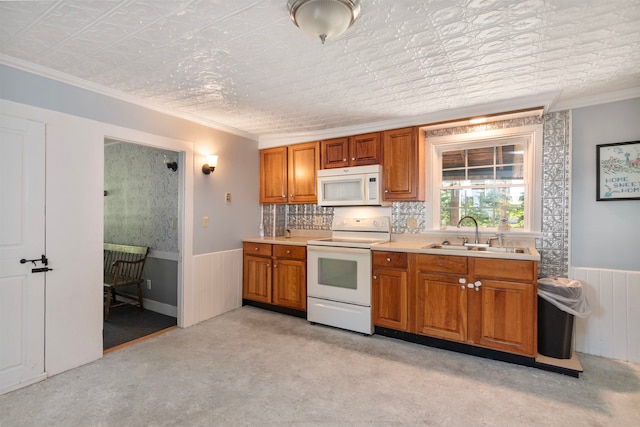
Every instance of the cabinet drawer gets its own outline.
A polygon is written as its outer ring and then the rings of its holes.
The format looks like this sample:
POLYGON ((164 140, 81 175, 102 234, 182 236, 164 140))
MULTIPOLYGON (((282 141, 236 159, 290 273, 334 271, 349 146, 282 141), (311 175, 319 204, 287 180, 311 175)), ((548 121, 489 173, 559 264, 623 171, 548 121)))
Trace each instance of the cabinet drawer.
POLYGON ((277 244, 273 246, 273 255, 276 257, 281 258, 298 259, 302 260, 306 259, 306 246, 284 245, 277 244))
POLYGON ((268 256, 272 256, 272 245, 270 244, 260 243, 244 242, 243 247, 244 253, 247 255, 268 256))
POLYGON ((383 267, 405 269, 408 267, 407 257, 407 253, 399 252, 372 251, 372 263, 374 267, 383 267))
POLYGON ((537 266, 534 261, 518 260, 512 260, 485 258, 475 258, 474 272, 476 277, 514 280, 533 281, 537 272, 537 266))
POLYGON ((467 257, 445 256, 425 254, 420 254, 417 258, 417 266, 419 271, 424 272, 448 273, 451 274, 461 274, 466 275, 468 271, 467 257))

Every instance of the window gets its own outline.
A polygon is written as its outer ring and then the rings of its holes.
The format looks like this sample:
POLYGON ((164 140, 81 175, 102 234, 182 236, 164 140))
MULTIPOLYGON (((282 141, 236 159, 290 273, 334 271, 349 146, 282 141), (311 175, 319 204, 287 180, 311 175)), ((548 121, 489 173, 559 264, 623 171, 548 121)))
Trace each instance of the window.
POLYGON ((433 228, 456 227, 462 217, 471 216, 476 219, 480 228, 496 230, 505 227, 521 231, 539 231, 539 207, 542 125, 524 127, 440 137, 427 137, 428 152, 431 157, 431 203, 433 207, 433 228))

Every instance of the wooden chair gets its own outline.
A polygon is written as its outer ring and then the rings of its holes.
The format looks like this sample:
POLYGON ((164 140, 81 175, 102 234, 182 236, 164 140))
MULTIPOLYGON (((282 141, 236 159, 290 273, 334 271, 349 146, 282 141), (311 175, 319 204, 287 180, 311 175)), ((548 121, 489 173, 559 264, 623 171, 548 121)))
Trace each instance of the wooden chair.
MULTIPOLYGON (((135 305, 139 306, 141 310, 144 310, 141 285, 143 284, 142 274, 149 250, 148 247, 104 243, 104 254, 103 265, 104 281, 103 279, 105 293, 104 300, 104 321, 108 320, 110 309, 127 304, 135 305), (116 293, 116 289, 134 285, 137 286, 137 302, 123 301, 116 302, 116 293)), ((134 295, 118 293, 117 295, 121 295, 135 299, 134 295)))

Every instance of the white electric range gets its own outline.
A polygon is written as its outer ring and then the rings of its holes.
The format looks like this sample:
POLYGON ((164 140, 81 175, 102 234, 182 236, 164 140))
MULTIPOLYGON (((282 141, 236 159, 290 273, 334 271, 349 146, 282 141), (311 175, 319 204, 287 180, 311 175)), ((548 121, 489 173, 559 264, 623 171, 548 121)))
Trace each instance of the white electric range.
POLYGON ((356 218, 336 216, 332 223, 332 238, 307 241, 307 321, 337 327, 370 335, 374 332, 371 317, 371 246, 390 240, 390 217, 356 218))

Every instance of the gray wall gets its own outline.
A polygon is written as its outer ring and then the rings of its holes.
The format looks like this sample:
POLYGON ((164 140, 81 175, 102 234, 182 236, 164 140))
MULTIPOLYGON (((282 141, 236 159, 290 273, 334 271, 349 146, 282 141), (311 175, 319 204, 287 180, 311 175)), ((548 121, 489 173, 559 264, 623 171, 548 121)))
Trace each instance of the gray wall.
POLYGON ((640 140, 640 98, 573 110, 572 129, 572 193, 571 216, 571 264, 575 267, 601 268, 640 271, 640 200, 616 201, 604 201, 596 202, 596 145, 610 143, 640 140))
POLYGON ((186 172, 194 175, 194 234, 193 249, 194 255, 240 248, 242 236, 257 235, 260 216, 258 199, 259 185, 259 155, 257 141, 211 128, 76 87, 0 64, 0 97, 15 102, 60 112, 175 139, 194 142, 195 149, 194 170, 186 172), (216 154, 220 156, 218 166, 213 174, 207 176, 200 171, 206 154, 216 154), (224 204, 224 192, 232 192, 232 204, 224 204), (202 216, 208 216, 210 220, 209 228, 202 228, 202 216))

